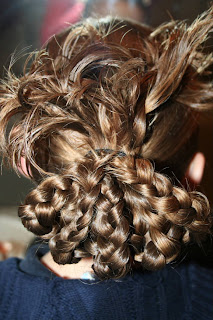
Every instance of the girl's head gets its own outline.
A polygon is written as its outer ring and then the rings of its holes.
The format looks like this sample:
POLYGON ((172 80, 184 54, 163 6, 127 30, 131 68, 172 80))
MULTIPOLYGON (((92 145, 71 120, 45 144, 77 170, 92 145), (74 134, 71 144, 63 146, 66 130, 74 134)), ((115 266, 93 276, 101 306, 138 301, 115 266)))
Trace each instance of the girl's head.
POLYGON ((196 192, 188 192, 178 185, 178 179, 182 179, 185 171, 196 150, 196 140, 198 124, 198 111, 212 108, 213 90, 208 78, 207 68, 213 58, 203 52, 202 44, 213 26, 213 14, 210 10, 188 27, 184 23, 172 22, 153 30, 137 23, 111 18, 88 20, 74 26, 51 39, 46 48, 31 57, 22 77, 18 79, 10 71, 7 81, 2 83, 0 101, 1 109, 0 132, 2 149, 16 171, 21 166, 21 159, 25 159, 30 177, 38 186, 27 196, 25 202, 19 209, 19 214, 25 227, 45 239, 49 239, 49 247, 56 262, 63 264, 77 262, 81 257, 93 256, 94 271, 101 278, 118 278, 126 274, 136 260, 144 268, 155 270, 174 260, 180 252, 182 245, 193 239, 199 241, 206 234, 210 233, 211 222, 208 202, 204 196, 196 192), (6 131, 9 120, 18 114, 12 127, 6 131))

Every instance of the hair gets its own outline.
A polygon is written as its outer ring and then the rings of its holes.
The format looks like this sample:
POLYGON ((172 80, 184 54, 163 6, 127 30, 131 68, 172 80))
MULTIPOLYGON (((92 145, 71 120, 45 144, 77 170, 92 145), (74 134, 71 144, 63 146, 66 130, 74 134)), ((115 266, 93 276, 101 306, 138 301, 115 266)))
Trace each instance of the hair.
POLYGON ((184 176, 184 172, 196 149, 195 137, 197 132, 199 111, 212 109, 213 91, 209 76, 208 69, 212 61, 212 55, 205 54, 202 46, 213 26, 213 7, 188 26, 185 22, 171 22, 154 29, 129 21, 111 18, 84 21, 53 37, 44 49, 29 58, 23 75, 19 79, 9 70, 8 77, 0 86, 0 141, 3 154, 17 172, 21 165, 21 159, 25 157, 30 177, 38 185, 27 196, 24 203, 19 208, 19 215, 25 227, 42 238, 49 240, 49 247, 55 261, 60 264, 75 263, 84 257, 92 256, 94 273, 101 279, 119 278, 127 274, 137 261, 143 269, 157 270, 176 259, 184 245, 190 241, 200 242, 204 236, 211 233, 212 220, 208 201, 204 195, 195 191, 187 191, 172 177, 173 173, 180 179, 184 176))

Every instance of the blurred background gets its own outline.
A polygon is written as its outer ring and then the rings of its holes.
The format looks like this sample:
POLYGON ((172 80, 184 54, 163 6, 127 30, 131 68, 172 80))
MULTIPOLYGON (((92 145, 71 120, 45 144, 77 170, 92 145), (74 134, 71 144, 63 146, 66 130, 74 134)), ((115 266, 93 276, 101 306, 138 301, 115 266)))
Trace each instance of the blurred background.
MULTIPOLYGON (((155 26, 172 19, 185 19, 190 22, 198 15, 209 7, 209 1, 205 0, 97 0, 8 0, 0 0, 0 33, 1 37, 0 54, 0 77, 5 77, 8 66, 12 64, 13 72, 17 75, 21 74, 26 54, 41 47, 53 34, 82 19, 89 16, 98 17, 104 16, 109 14, 119 16, 131 18, 150 25, 155 26)), ((32 235, 24 229, 17 217, 17 207, 23 200, 25 196, 33 186, 30 181, 23 177, 19 177, 2 166, 0 180, 0 259, 4 259, 8 256, 15 255, 22 256, 28 243, 32 240, 32 235)), ((213 199, 211 187, 213 178, 212 171, 213 158, 212 149, 213 128, 211 115, 203 115, 201 121, 200 139, 199 146, 201 151, 205 153, 207 160, 205 173, 201 189, 210 198, 211 204, 213 199)))

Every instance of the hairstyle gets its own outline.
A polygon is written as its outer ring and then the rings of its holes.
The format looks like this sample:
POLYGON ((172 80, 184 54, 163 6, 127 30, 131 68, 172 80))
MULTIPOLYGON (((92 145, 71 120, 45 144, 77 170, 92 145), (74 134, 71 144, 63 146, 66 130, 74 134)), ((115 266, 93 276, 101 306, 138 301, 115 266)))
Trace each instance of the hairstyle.
POLYGON ((206 39, 213 26, 213 9, 210 9, 189 26, 184 22, 171 22, 154 29, 133 22, 110 18, 95 20, 91 19, 73 26, 50 40, 46 48, 29 58, 23 76, 17 78, 9 69, 8 78, 1 84, 0 107, 0 139, 3 155, 8 158, 12 167, 17 171, 23 157, 27 160, 29 176, 38 185, 27 196, 24 204, 19 207, 19 215, 25 227, 43 239, 48 239, 51 252, 55 261, 60 264, 75 263, 83 257, 92 256, 94 273, 101 279, 123 277, 137 260, 144 269, 157 270, 177 257, 183 245, 191 241, 201 241, 204 235, 209 234, 212 222, 208 201, 204 195, 195 191, 187 191, 172 178, 172 172, 181 178, 195 150, 194 138, 198 127, 198 111, 212 109, 213 90, 207 69, 212 61, 212 56, 204 53, 202 44, 206 39))

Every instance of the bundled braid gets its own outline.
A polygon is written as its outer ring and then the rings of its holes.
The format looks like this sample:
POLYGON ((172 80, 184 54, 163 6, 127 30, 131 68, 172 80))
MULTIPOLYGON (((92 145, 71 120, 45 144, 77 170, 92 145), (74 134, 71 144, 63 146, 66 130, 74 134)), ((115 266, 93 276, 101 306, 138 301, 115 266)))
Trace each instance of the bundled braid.
POLYGON ((100 187, 99 182, 102 178, 102 168, 94 169, 96 163, 89 160, 74 165, 70 170, 71 178, 56 176, 50 177, 46 179, 34 190, 26 197, 25 205, 19 207, 19 214, 25 227, 36 234, 41 236, 45 239, 51 239, 49 245, 54 258, 59 263, 64 264, 72 262, 74 250, 88 235, 88 231, 93 215, 93 208, 100 192, 100 187))
POLYGON ((68 199, 69 195, 70 185, 69 179, 65 179, 59 176, 53 176, 46 179, 35 189, 26 197, 25 201, 25 205, 19 206, 19 217, 21 218, 24 225, 27 229, 38 235, 46 235, 46 239, 50 237, 58 230, 58 214, 68 199))
POLYGON ((128 219, 124 217, 125 203, 123 197, 123 193, 109 175, 104 172, 104 165, 106 161, 96 161, 90 155, 86 160, 70 169, 71 179, 65 177, 53 176, 46 179, 34 190, 27 197, 24 205, 20 206, 19 210, 19 214, 25 227, 36 234, 46 239, 50 239, 49 244, 52 254, 56 262, 64 264, 78 261, 78 255, 88 256, 82 246, 89 233, 92 238, 91 244, 87 239, 86 245, 87 251, 94 256, 94 269, 97 275, 101 278, 115 277, 116 278, 126 274, 129 268, 130 251, 128 245, 127 240, 129 233, 129 223, 128 219))
POLYGON ((145 159, 132 157, 130 158, 126 157, 123 159, 115 159, 113 165, 112 172, 122 184, 125 191, 124 196, 125 201, 133 217, 133 225, 135 230, 131 236, 131 243, 135 249, 135 260, 142 262, 145 267, 149 269, 158 269, 175 258, 179 253, 181 248, 181 244, 189 242, 194 235, 197 241, 203 238, 203 234, 210 234, 212 221, 210 214, 210 209, 208 201, 206 197, 200 193, 194 191, 190 193, 179 187, 173 186, 169 178, 162 174, 156 172, 150 161, 145 159))
POLYGON ((49 177, 27 196, 25 204, 19 208, 19 214, 26 228, 46 239, 50 239, 49 246, 55 261, 61 264, 76 262, 81 258, 92 255, 94 262, 93 269, 100 279, 121 277, 127 273, 131 266, 131 255, 146 268, 155 270, 174 260, 178 255, 183 244, 189 242, 193 236, 198 241, 203 238, 203 234, 210 234, 211 219, 208 201, 205 196, 197 192, 189 192, 179 187, 173 186, 169 178, 155 171, 153 166, 149 160, 125 155, 121 153, 104 156, 100 155, 94 158, 92 154, 85 160, 73 168, 73 174, 70 170, 71 179, 57 176, 49 177))
POLYGON ((101 185, 101 191, 96 206, 96 215, 92 224, 91 233, 95 236, 98 253, 94 260, 94 270, 100 278, 117 278, 126 274, 130 266, 130 250, 128 245, 129 229, 130 229, 128 220, 125 216, 125 203, 122 190, 120 189, 115 180, 113 180, 111 176, 107 174, 104 178, 101 185))

